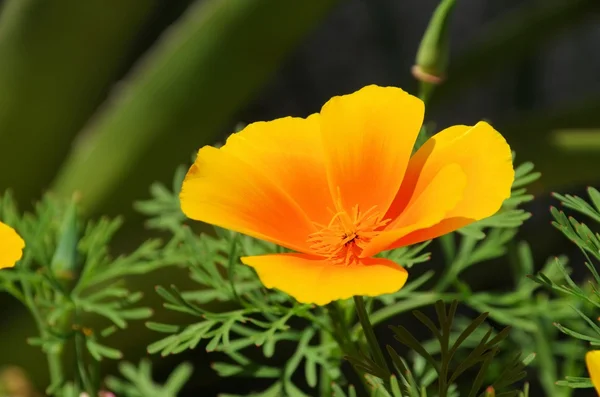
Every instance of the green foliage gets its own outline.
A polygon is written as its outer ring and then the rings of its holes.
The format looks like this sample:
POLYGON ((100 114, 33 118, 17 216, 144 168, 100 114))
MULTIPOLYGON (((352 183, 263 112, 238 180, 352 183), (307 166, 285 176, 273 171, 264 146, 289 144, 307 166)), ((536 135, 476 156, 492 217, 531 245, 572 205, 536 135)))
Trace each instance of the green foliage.
MULTIPOLYGON (((534 281, 563 296, 569 297, 574 302, 571 309, 575 314, 575 318, 568 322, 566 326, 556 320, 554 325, 560 332, 569 336, 574 341, 581 341, 593 347, 600 346, 600 328, 597 324, 597 314, 593 314, 600 308, 600 277, 595 266, 600 260, 600 235, 585 224, 557 209, 552 206, 551 213, 554 218, 553 225, 578 247, 585 258, 584 263, 585 267, 591 276, 585 283, 579 283, 571 277, 571 270, 557 261, 558 277, 552 277, 543 271, 532 277, 534 281)), ((564 207, 584 215, 593 221, 600 222, 600 192, 591 186, 588 190, 589 201, 576 196, 568 195, 554 194, 564 207)), ((593 387, 589 379, 567 374, 564 380, 557 382, 558 385, 574 388, 589 388, 593 387)), ((585 351, 579 350, 579 362, 583 361, 585 351)))
MULTIPOLYGON (((526 374, 524 370, 526 363, 531 361, 533 357, 521 361, 519 353, 512 359, 499 377, 495 379, 491 385, 485 385, 485 389, 481 390, 486 374, 491 362, 499 352, 499 345, 508 335, 510 327, 506 327, 492 337, 492 329, 488 329, 476 345, 468 354, 465 359, 452 369, 452 360, 464 341, 471 336, 486 320, 488 313, 483 313, 471 322, 455 339, 451 341, 453 324, 458 306, 458 301, 453 301, 447 311, 442 301, 438 301, 435 306, 439 323, 439 327, 420 311, 413 311, 414 316, 429 329, 438 341, 440 348, 440 360, 436 361, 432 355, 425 348, 407 329, 401 326, 391 327, 396 339, 416 353, 422 356, 437 373, 438 397, 448 396, 451 387, 457 379, 473 367, 478 365, 479 369, 474 379, 470 380, 471 388, 468 397, 485 396, 489 386, 498 391, 512 385, 525 377, 526 374)), ((388 344, 388 350, 399 373, 406 371, 405 363, 399 359, 400 355, 388 344)), ((514 390, 501 394, 507 396, 518 396, 518 391, 514 390)))
MULTIPOLYGON (((510 326, 493 335, 493 330, 483 323, 489 313, 483 313, 461 329, 460 333, 453 333, 453 325, 458 305, 458 301, 453 301, 447 312, 442 301, 438 301, 435 306, 440 326, 436 326, 429 318, 419 311, 412 311, 416 318, 431 331, 435 338, 438 348, 421 343, 404 326, 391 326, 394 337, 417 355, 415 359, 415 368, 411 369, 392 346, 388 345, 387 350, 396 371, 392 375, 365 354, 348 358, 352 364, 378 380, 372 389, 373 393, 381 393, 380 388, 393 394, 380 394, 387 396, 421 396, 433 391, 433 384, 437 384, 435 396, 458 396, 457 378, 466 373, 470 389, 468 396, 485 396, 488 389, 502 390, 525 377, 524 366, 533 360, 533 354, 521 361, 519 354, 510 358, 498 376, 483 385, 484 380, 490 379, 489 366, 498 355, 499 345, 508 335, 510 326), (479 370, 475 375, 466 371, 477 365, 479 370), (462 357, 456 364, 459 349, 462 349, 462 357), (488 331, 476 333, 482 326, 488 331), (437 354, 441 357, 438 361, 433 356, 437 354), (389 383, 385 383, 382 379, 390 379, 389 383), (471 343, 463 345, 469 338, 471 343)), ((499 394, 503 396, 519 396, 519 391, 513 390, 499 394)))
POLYGON ((9 293, 25 305, 34 317, 40 334, 27 340, 30 344, 41 347, 48 356, 52 382, 47 392, 63 396, 81 390, 96 394, 99 389, 101 381, 98 374, 99 362, 105 359, 122 359, 122 352, 109 346, 109 336, 121 329, 126 329, 131 321, 146 319, 151 316, 153 310, 141 304, 142 294, 128 289, 124 279, 129 276, 144 274, 168 265, 161 253, 160 241, 148 240, 127 256, 112 257, 109 248, 110 240, 121 224, 120 220, 103 219, 87 222, 84 227, 78 220, 75 202, 65 203, 47 196, 36 205, 35 212, 20 215, 10 195, 6 194, 0 199, 0 219, 15 227, 28 243, 23 258, 13 269, 0 272, 0 289, 9 293), (64 378, 63 369, 64 353, 68 346, 74 347, 78 365, 75 381, 70 383, 64 378))
MULTIPOLYGON (((369 374, 366 375, 369 385, 373 385, 369 397, 416 397, 439 396, 434 389, 433 394, 428 391, 437 379, 438 374, 434 368, 427 365, 427 360, 418 354, 414 356, 412 367, 403 359, 388 345, 388 350, 394 363, 398 375, 392 374, 389 378, 389 382, 385 382, 381 379, 369 374)), ((350 385, 346 390, 335 383, 332 389, 334 397, 354 397, 357 395, 355 386, 350 385)), ((498 396, 514 395, 518 397, 529 397, 529 384, 525 383, 523 389, 514 391, 507 394, 498 394, 498 396)), ((455 384, 449 384, 447 391, 446 397, 461 397, 455 384)), ((482 394, 485 397, 496 397, 496 390, 491 386, 486 388, 482 394)), ((517 369, 527 364, 530 357, 517 364, 513 369, 517 369)))
POLYGON ((108 377, 106 381, 107 387, 113 392, 120 396, 129 397, 145 397, 149 396, 156 397, 176 397, 179 393, 192 374, 193 370, 191 365, 187 363, 180 364, 169 376, 164 385, 156 384, 152 378, 152 368, 149 360, 143 359, 137 367, 129 362, 123 362, 119 365, 119 369, 124 379, 113 377, 108 377))

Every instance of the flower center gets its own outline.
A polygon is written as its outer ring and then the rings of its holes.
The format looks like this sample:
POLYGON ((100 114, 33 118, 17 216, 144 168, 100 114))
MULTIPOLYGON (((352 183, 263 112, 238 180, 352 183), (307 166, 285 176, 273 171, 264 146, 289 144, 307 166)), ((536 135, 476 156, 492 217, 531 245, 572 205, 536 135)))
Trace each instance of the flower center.
POLYGON ((337 264, 351 265, 358 262, 359 256, 370 240, 376 236, 379 232, 390 220, 382 220, 380 212, 378 212, 375 206, 365 211, 361 211, 358 205, 354 206, 350 214, 341 208, 341 203, 336 203, 336 210, 330 222, 327 226, 323 225, 317 225, 322 229, 317 232, 310 234, 307 240, 315 254, 325 257, 337 264))

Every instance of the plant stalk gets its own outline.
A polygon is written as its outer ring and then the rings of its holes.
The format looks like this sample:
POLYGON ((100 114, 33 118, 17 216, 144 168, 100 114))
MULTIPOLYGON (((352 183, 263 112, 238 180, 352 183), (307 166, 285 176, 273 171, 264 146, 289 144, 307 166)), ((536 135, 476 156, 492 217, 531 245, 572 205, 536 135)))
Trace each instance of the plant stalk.
POLYGON ((390 372, 382 351, 379 345, 367 313, 363 297, 361 296, 355 296, 354 299, 356 310, 360 323, 364 333, 372 355, 375 362, 380 368, 385 369, 390 372))
MULTIPOLYGON (((349 324, 347 324, 337 302, 333 302, 328 305, 327 311, 332 323, 333 335, 344 354, 351 356, 358 356, 358 351, 354 343, 351 335, 349 331, 349 324)), ((351 366, 358 376, 363 386, 364 390, 368 393, 370 388, 365 377, 365 373, 357 368, 353 364, 351 366)))
MULTIPOLYGON (((50 379, 50 387, 56 387, 62 383, 64 379, 63 377, 62 358, 63 347, 62 343, 60 347, 56 347, 51 351, 45 351, 48 367, 50 379)), ((48 334, 42 317, 34 303, 33 296, 29 283, 23 279, 21 279, 24 295, 26 305, 33 317, 41 337, 46 338, 48 334)))
MULTIPOLYGON (((332 395, 331 380, 327 371, 324 366, 321 366, 319 380, 319 384, 320 396, 328 396, 332 395)), ((321 329, 320 332, 320 344, 325 345, 332 340, 332 336, 325 330, 321 329)))

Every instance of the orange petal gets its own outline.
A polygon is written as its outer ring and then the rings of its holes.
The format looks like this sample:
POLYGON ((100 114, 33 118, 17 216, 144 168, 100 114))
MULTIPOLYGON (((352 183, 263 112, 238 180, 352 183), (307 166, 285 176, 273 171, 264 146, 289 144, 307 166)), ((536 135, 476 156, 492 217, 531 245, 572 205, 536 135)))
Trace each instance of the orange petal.
POLYGON ((5 268, 13 267, 17 261, 21 259, 22 255, 22 251, 25 245, 24 241, 22 239, 16 232, 16 231, 9 226, 1 222, 0 223, 0 269, 5 268))
POLYGON ((321 122, 327 171, 332 196, 338 198, 338 193, 345 211, 350 212, 355 205, 365 211, 376 205, 381 213, 385 212, 394 198, 402 181, 413 147, 424 117, 424 105, 422 101, 398 88, 371 85, 349 95, 334 97, 324 105, 321 111, 321 122))
POLYGON ((600 396, 600 349, 595 351, 591 351, 587 353, 585 358, 588 371, 589 375, 598 395, 600 396))
POLYGON ((361 260, 361 264, 347 265, 335 265, 322 258, 314 256, 301 254, 276 254, 261 256, 245 257, 241 259, 243 263, 254 268, 262 282, 268 288, 276 288, 290 295, 302 303, 313 303, 319 305, 324 305, 332 301, 340 299, 346 299, 356 295, 375 296, 394 292, 398 290, 405 284, 408 274, 404 268, 389 260, 381 258, 368 258, 361 260))
MULTIPOLYGON (((480 122, 474 126, 455 126, 445 129, 428 140, 411 159, 404 180, 397 196, 385 217, 394 219, 400 216, 419 189, 431 182, 444 166, 451 163, 458 164, 466 176, 466 185, 462 199, 445 216, 439 223, 429 228, 421 228, 395 242, 390 248, 404 246, 431 239, 455 230, 478 220, 491 216, 499 210, 504 200, 510 197, 511 188, 514 178, 511 150, 504 138, 486 122, 480 122)), ((389 230, 397 222, 393 222, 388 226, 389 230)), ((447 197, 440 197, 442 201, 447 197)))
POLYGON ((329 222, 331 214, 327 213, 327 208, 332 206, 324 169, 317 114, 305 119, 288 117, 268 122, 259 122, 248 125, 243 131, 232 135, 221 149, 206 146, 200 150, 194 165, 190 169, 184 181, 180 198, 183 212, 191 218, 236 231, 299 251, 308 251, 307 237, 317 230, 312 222, 329 222))
POLYGON ((362 252, 361 257, 371 256, 385 249, 401 238, 416 230, 428 228, 439 223, 459 202, 463 197, 467 181, 466 176, 459 165, 453 163, 445 166, 426 184, 418 184, 410 201, 402 213, 382 232, 371 240, 362 252))
POLYGON ((248 125, 242 132, 232 135, 223 149, 243 160, 251 164, 267 176, 293 199, 306 214, 311 221, 319 223, 329 223, 333 214, 327 210, 333 206, 325 171, 324 156, 318 114, 313 114, 306 119, 289 117, 279 119, 268 122, 259 122, 248 125))

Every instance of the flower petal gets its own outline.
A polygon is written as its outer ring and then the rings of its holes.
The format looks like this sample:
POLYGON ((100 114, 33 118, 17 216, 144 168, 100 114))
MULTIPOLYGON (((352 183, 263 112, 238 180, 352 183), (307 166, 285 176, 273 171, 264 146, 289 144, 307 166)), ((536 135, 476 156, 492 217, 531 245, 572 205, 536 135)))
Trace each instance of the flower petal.
POLYGON ((17 261, 21 259, 22 255, 22 251, 25 245, 24 242, 14 229, 0 221, 0 269, 5 268, 13 267, 17 261))
POLYGON ((311 221, 319 223, 327 223, 331 220, 332 214, 327 208, 334 208, 325 172, 324 158, 319 120, 319 114, 313 114, 306 119, 290 117, 282 118, 267 122, 259 122, 248 125, 242 132, 231 135, 223 149, 250 164, 265 175, 291 197, 306 214, 311 221))
POLYGON ((585 359, 588 372, 592 382, 599 396, 600 396, 600 349, 595 351, 589 351, 586 355, 585 359))
POLYGON ((288 117, 268 122, 252 123, 241 132, 232 135, 221 149, 206 146, 200 150, 194 165, 190 169, 184 181, 180 197, 182 209, 188 217, 273 242, 298 251, 308 251, 307 237, 317 229, 312 222, 329 222, 331 214, 327 213, 327 208, 332 206, 324 169, 317 114, 306 119, 288 117))
MULTIPOLYGON (((458 164, 466 176, 467 181, 462 199, 452 208, 438 224, 417 230, 395 242, 388 248, 395 248, 412 244, 438 237, 481 219, 491 216, 499 210, 504 200, 510 197, 511 187, 514 180, 514 172, 510 147, 502 136, 486 122, 480 122, 474 126, 455 126, 445 129, 428 140, 411 159, 402 185, 386 216, 393 219, 399 217, 420 187, 431 182, 444 166, 451 163, 458 164)), ((386 229, 392 229, 397 222, 393 221, 386 229)), ((447 200, 442 195, 441 200, 447 200)))
POLYGON ((241 258, 243 263, 254 268, 258 274, 263 284, 268 288, 276 288, 290 295, 300 302, 324 305, 332 301, 340 299, 346 299, 356 295, 376 296, 397 291, 405 284, 408 274, 404 268, 389 260, 381 258, 367 258, 362 260, 360 264, 348 265, 335 265, 322 258, 314 256, 301 254, 276 254, 241 258))
POLYGON ((406 207, 386 229, 371 240, 362 252, 361 257, 371 256, 385 249, 401 238, 417 230, 430 227, 439 223, 457 204, 463 197, 467 181, 466 176, 459 165, 453 163, 445 166, 437 173, 429 183, 418 183, 410 200, 406 207))
POLYGON ((371 85, 351 94, 333 98, 324 105, 321 111, 321 127, 323 138, 328 180, 333 198, 339 197, 345 210, 350 212, 356 204, 364 211, 376 206, 382 213, 386 211, 395 196, 402 181, 413 147, 424 117, 424 105, 422 101, 398 88, 371 85))

